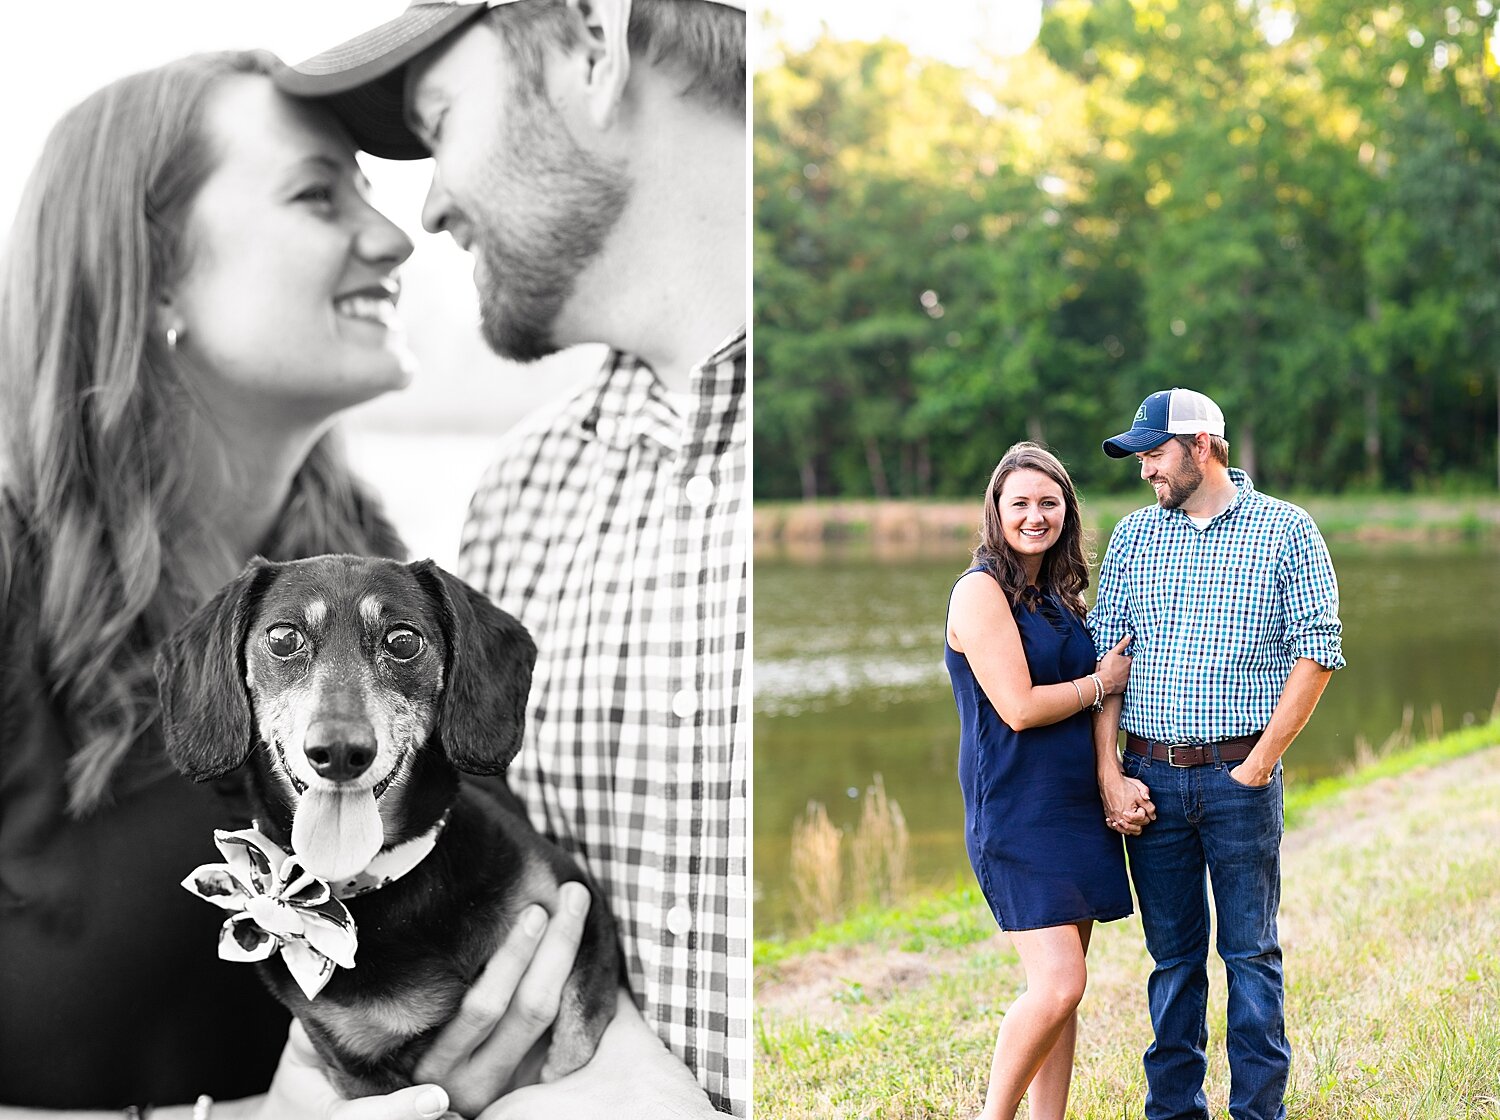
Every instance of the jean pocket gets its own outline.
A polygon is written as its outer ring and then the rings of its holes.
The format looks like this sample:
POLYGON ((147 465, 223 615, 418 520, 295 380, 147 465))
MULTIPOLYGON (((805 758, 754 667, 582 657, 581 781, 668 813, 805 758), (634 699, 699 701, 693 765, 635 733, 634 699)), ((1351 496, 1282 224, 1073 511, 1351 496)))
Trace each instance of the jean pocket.
POLYGON ((1274 767, 1270 778, 1264 785, 1256 786, 1247 785, 1233 777, 1231 772, 1239 763, 1225 764, 1224 769, 1224 774, 1229 785, 1250 794, 1260 794, 1268 791, 1277 785, 1281 775, 1281 765, 1279 760, 1274 767))

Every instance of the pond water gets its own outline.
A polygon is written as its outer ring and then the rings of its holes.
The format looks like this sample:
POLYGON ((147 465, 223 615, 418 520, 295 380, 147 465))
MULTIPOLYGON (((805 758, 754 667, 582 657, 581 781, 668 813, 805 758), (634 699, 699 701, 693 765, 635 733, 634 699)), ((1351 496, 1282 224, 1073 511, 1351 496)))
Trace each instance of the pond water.
MULTIPOLYGON (((758 937, 793 932, 797 926, 788 886, 791 829, 811 799, 826 804, 832 822, 849 832, 858 821, 860 793, 879 772, 890 797, 899 803, 910 831, 912 884, 919 890, 967 883, 972 877, 962 845, 962 801, 956 782, 957 722, 942 656, 946 596, 967 558, 960 552, 935 558, 893 561, 852 554, 807 563, 757 555, 755 566, 754 645, 755 724, 754 729, 755 926, 758 937)), ((1340 583, 1347 668, 1335 674, 1311 722, 1284 758, 1289 782, 1336 772, 1352 762, 1361 741, 1377 748, 1402 726, 1407 708, 1416 735, 1439 725, 1446 730, 1490 717, 1500 686, 1500 547, 1492 544, 1344 545, 1330 545, 1340 583)))

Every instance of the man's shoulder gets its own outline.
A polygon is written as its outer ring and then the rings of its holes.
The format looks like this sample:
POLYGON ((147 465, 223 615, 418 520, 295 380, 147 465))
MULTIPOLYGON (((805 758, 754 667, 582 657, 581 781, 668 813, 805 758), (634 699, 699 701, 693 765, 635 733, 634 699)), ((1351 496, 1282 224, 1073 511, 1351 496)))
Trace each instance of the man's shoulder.
POLYGON ((1290 530, 1300 532, 1310 532, 1321 535, 1315 520, 1307 510, 1293 502, 1273 496, 1259 490, 1251 490, 1246 499, 1247 511, 1256 517, 1286 527, 1290 530))

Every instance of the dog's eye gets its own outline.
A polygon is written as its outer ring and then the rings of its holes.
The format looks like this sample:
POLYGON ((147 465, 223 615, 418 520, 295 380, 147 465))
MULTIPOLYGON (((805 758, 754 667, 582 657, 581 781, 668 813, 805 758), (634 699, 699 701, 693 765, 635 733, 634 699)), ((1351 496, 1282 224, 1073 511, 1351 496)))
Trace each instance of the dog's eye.
POLYGON ((384 639, 384 646, 387 653, 398 661, 408 661, 417 656, 423 649, 423 638, 415 631, 408 628, 395 628, 388 632, 384 639))
POLYGON ((272 656, 283 659, 290 658, 304 647, 303 635, 294 627, 284 624, 276 624, 266 630, 266 645, 272 656))

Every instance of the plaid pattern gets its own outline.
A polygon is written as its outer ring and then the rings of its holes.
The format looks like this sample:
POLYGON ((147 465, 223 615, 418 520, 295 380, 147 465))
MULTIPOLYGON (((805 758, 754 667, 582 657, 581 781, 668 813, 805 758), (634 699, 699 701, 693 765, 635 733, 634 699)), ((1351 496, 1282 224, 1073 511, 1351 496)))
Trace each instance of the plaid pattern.
POLYGON ((1101 570, 1097 598, 1087 622, 1100 655, 1128 633, 1135 634, 1130 685, 1124 697, 1121 724, 1130 733, 1164 742, 1206 743, 1259 731, 1269 720, 1296 659, 1307 657, 1332 670, 1343 667, 1336 577, 1324 542, 1312 518, 1299 507, 1259 493, 1243 470, 1229 470, 1238 493, 1234 501, 1200 532, 1183 512, 1154 506, 1131 512, 1116 526, 1101 570))
POLYGON ((636 359, 613 353, 598 378, 552 416, 525 425, 485 477, 472 503, 461 548, 459 574, 527 624, 539 647, 524 748, 508 772, 538 827, 583 861, 607 894, 618 924, 632 992, 665 1043, 692 1069, 716 1108, 744 1116, 749 1093, 749 907, 747 885, 747 787, 750 722, 745 673, 750 514, 747 490, 746 341, 743 328, 692 373, 692 414, 679 417, 654 373, 636 359))

